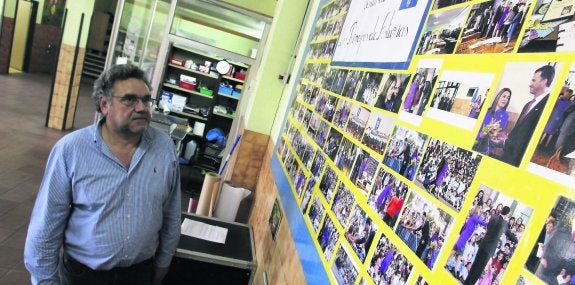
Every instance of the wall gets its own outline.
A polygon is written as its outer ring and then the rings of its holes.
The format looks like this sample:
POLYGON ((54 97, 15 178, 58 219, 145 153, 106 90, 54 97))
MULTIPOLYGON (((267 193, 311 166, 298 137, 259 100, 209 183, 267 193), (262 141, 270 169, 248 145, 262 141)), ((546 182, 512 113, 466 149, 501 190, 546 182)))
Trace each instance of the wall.
MULTIPOLYGON (((409 285, 423 280, 433 284, 459 284, 454 272, 448 269, 450 260, 456 260, 455 246, 471 210, 488 197, 498 204, 510 206, 513 219, 522 218, 527 229, 522 233, 517 227, 510 227, 518 241, 506 238, 512 249, 504 254, 509 257, 504 274, 492 276, 501 284, 514 284, 520 281, 530 284, 540 284, 542 280, 554 280, 562 266, 570 273, 575 273, 572 250, 575 212, 574 173, 567 169, 566 160, 553 162, 551 155, 556 149, 539 144, 547 124, 555 118, 558 94, 575 86, 575 49, 529 50, 519 44, 524 34, 529 33, 538 7, 531 4, 507 49, 474 49, 445 54, 424 54, 425 39, 418 36, 412 44, 415 51, 406 68, 356 65, 338 66, 332 62, 331 54, 323 54, 326 49, 322 44, 338 37, 339 31, 330 36, 315 34, 316 38, 309 44, 310 50, 302 60, 308 69, 306 75, 298 79, 298 85, 283 93, 272 129, 272 143, 277 148, 271 159, 268 155, 265 164, 272 163, 273 182, 261 178, 258 186, 275 190, 258 199, 262 205, 257 212, 270 214, 276 188, 279 193, 291 235, 301 229, 303 234, 294 234, 293 239, 306 279, 312 263, 319 266, 328 275, 329 283, 340 283, 351 272, 349 284, 371 284, 405 277, 409 285), (484 128, 483 119, 496 92, 504 87, 512 87, 514 107, 509 109, 509 124, 519 124, 516 119, 527 101, 531 99, 530 83, 536 69, 549 63, 554 66, 556 72, 547 105, 538 109, 541 113, 526 135, 530 140, 524 143, 526 153, 517 164, 505 160, 498 151, 485 152, 476 148, 476 136, 484 128), (479 114, 465 128, 459 122, 470 120, 468 114, 455 116, 453 110, 440 110, 432 104, 434 84, 421 114, 416 115, 407 104, 411 77, 432 66, 440 81, 444 71, 459 72, 476 72, 477 77, 487 74, 493 75, 488 96, 479 114), (367 145, 363 128, 358 135, 346 125, 337 125, 307 91, 318 90, 320 95, 336 102, 332 107, 340 107, 343 101, 370 111, 370 118, 389 119, 394 131, 385 134, 384 147, 377 151, 367 145), (339 71, 357 71, 379 77, 376 97, 391 74, 400 76, 404 79, 397 96, 401 105, 397 111, 375 107, 374 102, 363 101, 367 93, 357 92, 351 99, 335 87, 339 71), (552 257, 561 261, 552 273, 536 272, 538 261, 534 256, 548 219, 556 219, 561 237, 555 245, 565 250, 552 257), (326 153, 327 146, 321 143, 308 126, 315 116, 332 130, 334 140, 343 139, 340 148, 346 143, 354 147, 351 169, 344 169, 339 163, 349 158, 335 153, 319 163, 318 169, 313 168, 316 159, 326 153), (452 175, 449 181, 459 181, 453 171, 460 170, 466 182, 456 195, 442 185, 427 187, 423 185, 425 175, 431 172, 425 167, 442 158, 448 157, 452 175), (404 206, 396 216, 401 222, 389 224, 376 202, 383 186, 392 184, 403 192, 404 206), (420 144, 416 156, 409 159, 413 172, 401 172, 393 162, 392 147, 402 146, 403 134, 420 144), (432 229, 440 229, 421 253, 416 251, 419 238, 407 239, 416 236, 405 226, 410 215, 416 218, 416 226, 422 226, 424 210, 431 218, 432 229), (361 247, 354 247, 354 231, 361 233, 366 220, 374 221, 375 226, 373 243, 362 253, 361 247), (350 211, 343 215, 335 210, 338 193, 344 193, 347 188, 353 198, 350 211), (379 265, 389 251, 396 266, 382 273, 379 265), (330 238, 326 249, 319 244, 327 227, 337 234, 335 239, 330 238), (316 261, 312 262, 303 256, 315 250, 318 254, 316 261), (314 188, 303 187, 313 179, 318 182, 314 188), (278 159, 281 167, 277 173, 273 166, 278 159), (314 66, 328 67, 324 70, 314 71, 314 66), (313 198, 307 208, 307 193, 313 198), (300 247, 306 236, 312 239, 300 247), (354 173, 366 179, 353 179, 354 173), (299 186, 300 173, 305 182, 299 186), (295 202, 295 214, 289 212, 295 202)), ((260 236, 259 247, 273 279, 286 272, 277 273, 266 254, 273 252, 280 261, 284 253, 273 249, 285 246, 293 249, 291 242, 273 244, 260 236)), ((474 5, 467 2, 423 15, 422 22, 430 15, 437 15, 444 11, 474 5)), ((485 219, 498 214, 494 206, 484 206, 481 215, 485 219)), ((383 53, 372 49, 372 53, 357 52, 375 57, 383 53)), ((356 81, 351 85, 363 86, 369 79, 356 81)), ((265 217, 254 218, 254 223, 265 224, 265 217)), ((278 235, 286 235, 287 229, 282 223, 278 235)), ((505 42, 497 41, 485 46, 504 46, 505 42)), ((485 229, 477 225, 476 232, 480 236, 485 229)), ((572 24, 575 19, 571 16, 562 20, 572 24)), ((384 1, 367 1, 376 7, 384 1)), ((300 271, 294 269, 293 275, 297 277, 300 271)), ((504 128, 509 136, 511 127, 504 128)), ((261 175, 267 175, 264 165, 261 175)), ((390 46, 379 45, 382 50, 390 46)))

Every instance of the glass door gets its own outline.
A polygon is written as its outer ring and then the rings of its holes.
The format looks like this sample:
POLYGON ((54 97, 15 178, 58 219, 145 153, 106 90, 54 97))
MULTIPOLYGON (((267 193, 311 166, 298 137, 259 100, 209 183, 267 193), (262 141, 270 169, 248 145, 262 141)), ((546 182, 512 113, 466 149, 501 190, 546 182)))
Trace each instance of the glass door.
POLYGON ((115 64, 128 63, 136 65, 143 69, 151 82, 154 68, 162 40, 165 33, 166 25, 169 21, 169 14, 171 7, 171 0, 157 0, 153 1, 145 0, 125 0, 119 1, 116 11, 118 16, 115 18, 112 32, 113 38, 107 54, 106 68, 115 64))

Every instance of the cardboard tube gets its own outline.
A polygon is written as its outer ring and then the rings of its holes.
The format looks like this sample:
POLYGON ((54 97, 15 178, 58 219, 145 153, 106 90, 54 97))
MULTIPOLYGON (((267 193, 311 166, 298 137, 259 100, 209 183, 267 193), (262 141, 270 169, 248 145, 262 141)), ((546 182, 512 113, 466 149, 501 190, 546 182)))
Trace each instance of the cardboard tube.
POLYGON ((214 184, 219 184, 220 178, 216 173, 208 173, 204 176, 204 180, 197 207, 196 212, 197 215, 201 215, 208 216, 209 214, 209 210, 211 203, 212 193, 214 189, 214 184))
POLYGON ((214 208, 216 204, 217 199, 219 192, 221 182, 219 179, 218 182, 213 185, 210 201, 209 210, 209 214, 207 215, 211 217, 213 216, 214 208))

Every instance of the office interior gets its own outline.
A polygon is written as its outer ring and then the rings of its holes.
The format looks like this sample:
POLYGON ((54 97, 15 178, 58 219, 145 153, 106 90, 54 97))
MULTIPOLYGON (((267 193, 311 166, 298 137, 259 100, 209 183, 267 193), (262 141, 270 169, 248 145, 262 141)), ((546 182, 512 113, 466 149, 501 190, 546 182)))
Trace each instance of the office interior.
MULTIPOLYGON (((297 91, 298 80, 304 69, 303 59, 307 52, 317 54, 311 61, 322 68, 332 54, 337 41, 333 36, 343 24, 338 16, 346 12, 346 7, 330 11, 322 10, 329 3, 346 1, 306 0, 130 0, 44 1, 0 0, 3 15, 0 25, 0 86, 5 86, 3 102, 0 106, 1 153, 4 163, 0 163, 0 244, 0 284, 29 284, 29 277, 21 258, 30 213, 50 148, 63 135, 92 123, 96 118, 90 98, 91 84, 105 67, 126 62, 136 64, 146 71, 154 89, 157 118, 181 118, 194 128, 197 121, 206 128, 201 134, 190 134, 178 144, 184 157, 190 141, 197 141, 193 160, 187 159, 182 168, 183 195, 182 210, 190 209, 188 201, 199 198, 205 173, 220 171, 228 154, 230 155, 220 179, 252 192, 241 204, 235 222, 250 227, 254 258, 248 269, 248 284, 322 284, 336 281, 314 246, 302 246, 301 240, 315 239, 302 220, 301 212, 285 211, 294 207, 293 197, 285 197, 293 185, 277 180, 278 166, 277 150, 281 145, 283 128, 297 91), (209 67, 224 59, 233 67, 220 75, 209 69, 189 82, 184 80, 190 68, 187 57, 200 59, 209 67), (189 94, 186 104, 196 97, 198 104, 167 111, 159 104, 164 93, 172 100, 179 94, 189 94), (226 141, 205 142, 205 134, 212 128, 224 129, 226 141), (320 32, 313 32, 319 17, 328 20, 320 32), (275 214, 283 218, 276 228, 269 230, 275 214), (205 115, 205 109, 220 111, 205 115), (314 44, 316 51, 309 50, 310 42, 314 44), (237 148, 233 147, 236 138, 240 138, 237 148), (323 37, 328 40, 313 41, 323 37)), ((452 10, 451 22, 430 25, 424 32, 415 53, 420 56, 454 53, 469 8, 458 7, 452 10)), ((172 134, 171 124, 159 119, 152 124, 172 134)), ((320 70, 316 75, 321 78, 326 70, 320 70)), ((426 276, 434 276, 426 267, 426 276)), ((359 279, 352 284, 364 284, 359 279)))

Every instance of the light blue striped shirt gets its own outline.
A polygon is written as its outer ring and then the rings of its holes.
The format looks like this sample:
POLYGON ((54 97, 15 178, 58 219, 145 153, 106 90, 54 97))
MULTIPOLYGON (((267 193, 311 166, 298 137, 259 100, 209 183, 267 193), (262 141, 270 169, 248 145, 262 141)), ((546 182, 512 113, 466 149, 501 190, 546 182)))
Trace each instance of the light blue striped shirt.
POLYGON ((179 165, 173 142, 166 134, 152 127, 147 128, 132 158, 129 168, 124 167, 104 142, 98 128, 98 123, 65 136, 54 146, 48 160, 44 176, 32 214, 27 236, 24 255, 25 265, 30 272, 33 284, 59 284, 58 269, 59 251, 62 246, 71 257, 93 269, 106 270, 116 267, 124 267, 154 257, 156 266, 168 267, 179 241, 181 215, 179 165))

